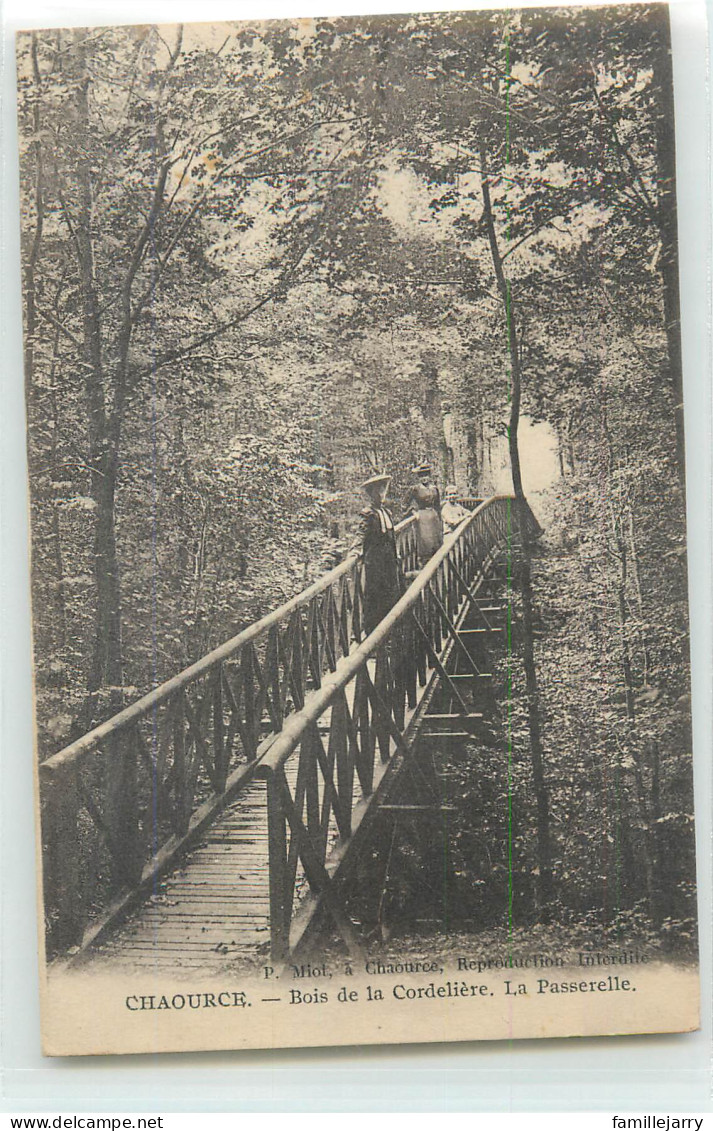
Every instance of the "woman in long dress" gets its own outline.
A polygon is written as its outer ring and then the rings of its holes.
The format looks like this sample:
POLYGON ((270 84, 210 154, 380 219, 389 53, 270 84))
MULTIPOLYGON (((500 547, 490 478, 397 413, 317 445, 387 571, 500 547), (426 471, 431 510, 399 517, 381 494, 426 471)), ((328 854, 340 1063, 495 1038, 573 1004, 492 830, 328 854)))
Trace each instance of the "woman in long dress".
POLYGON ((348 553, 362 556, 364 564, 364 591, 363 622, 366 635, 370 634, 398 601, 401 594, 401 570, 397 554, 393 518, 384 503, 391 476, 377 474, 360 485, 370 499, 370 505, 361 512, 358 534, 348 553))
POLYGON ((443 526, 441 516, 441 501, 439 489, 432 481, 432 468, 428 462, 424 462, 411 470, 418 476, 418 480, 411 489, 406 501, 407 510, 415 514, 417 522, 416 538, 419 567, 422 568, 440 547, 443 541, 443 526))

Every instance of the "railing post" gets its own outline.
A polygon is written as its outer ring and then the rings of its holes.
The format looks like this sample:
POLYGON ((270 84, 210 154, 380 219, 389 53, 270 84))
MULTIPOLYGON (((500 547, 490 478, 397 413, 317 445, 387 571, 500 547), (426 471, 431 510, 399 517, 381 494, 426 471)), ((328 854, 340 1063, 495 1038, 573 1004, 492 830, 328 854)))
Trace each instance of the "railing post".
POLYGON ((107 831, 111 863, 111 875, 112 887, 116 890, 124 886, 130 887, 140 878, 142 853, 139 841, 139 824, 137 778, 138 749, 136 741, 132 741, 135 727, 131 726, 115 733, 107 741, 108 750, 105 755, 105 796, 104 819, 107 831))
POLYGON ((342 817, 342 822, 339 830, 342 840, 348 839, 351 834, 352 824, 354 767, 354 752, 347 731, 347 717, 348 707, 345 693, 342 692, 333 704, 330 732, 330 748, 334 748, 336 773, 336 784, 342 817))
POLYGON ((415 708, 417 703, 417 689, 418 671, 416 630, 411 616, 402 622, 402 637, 403 641, 402 656, 402 662, 404 673, 404 681, 408 705, 410 709, 415 708))
MULTIPOLYGON (((454 577, 452 569, 449 562, 448 594, 449 596, 449 604, 448 608, 449 614, 453 620, 459 605, 459 597, 457 584, 454 577)), ((454 549, 454 556, 461 557, 459 546, 454 549)))
MULTIPOLYGON (((388 711, 391 707, 391 682, 389 670, 388 645, 382 645, 377 654, 374 686, 378 696, 378 701, 388 711)), ((390 748, 389 728, 387 721, 381 716, 381 712, 373 702, 372 707, 373 712, 372 723, 378 742, 381 761, 385 762, 389 760, 390 748)))
POLYGON ((255 705, 255 685, 252 644, 244 648, 241 660, 241 671, 243 687, 243 699, 245 730, 251 747, 245 752, 248 760, 254 760, 257 749, 257 727, 259 722, 256 718, 255 705))
POLYGON ((354 640, 357 644, 361 642, 363 637, 363 594, 362 583, 363 569, 361 563, 357 562, 354 572, 354 594, 352 616, 352 635, 354 640))
POLYGON ((213 683, 213 732, 214 748, 215 788, 216 794, 224 791, 228 773, 228 762, 229 752, 226 752, 225 741, 223 705, 222 671, 222 664, 219 663, 213 683))
POLYGON ((371 794, 373 785, 374 753, 375 741, 372 721, 369 716, 370 698, 366 684, 369 674, 365 666, 364 671, 357 674, 353 709, 353 716, 359 736, 359 751, 356 763, 357 771, 363 794, 367 796, 371 794))
POLYGON ((316 744, 320 741, 316 724, 305 731, 300 747, 300 760, 304 766, 305 786, 306 819, 305 824, 310 840, 315 845, 319 834, 320 816, 317 757, 316 744))
MULTIPOLYGON (((427 654, 424 639, 414 624, 415 658, 416 673, 418 680, 418 684, 423 687, 426 683, 427 677, 427 654)), ((422 591, 412 615, 417 618, 422 626, 426 629, 426 624, 427 606, 424 593, 422 591)))
POLYGON ((277 730, 281 729, 283 721, 283 714, 279 659, 279 629, 277 625, 269 630, 265 656, 266 681, 269 688, 273 706, 273 712, 277 730))
POLYGON ((76 783, 76 768, 62 769, 40 764, 41 830, 43 849, 43 877, 45 914, 48 924, 48 949, 52 955, 80 945, 85 923, 85 910, 82 887, 83 857, 78 828, 79 798, 76 783))
POLYGON ((178 836, 183 836, 187 830, 190 817, 187 802, 187 773, 185 739, 185 715, 184 692, 182 691, 176 695, 175 708, 173 714, 173 759, 175 783, 175 812, 176 816, 175 831, 178 836))
POLYGON ((405 717, 407 646, 404 621, 395 627, 395 631, 389 644, 390 649, 392 689, 391 703, 394 721, 399 730, 403 730, 405 722, 405 717))
MULTIPOLYGON (((430 633, 432 646, 437 653, 440 653, 442 646, 442 623, 441 614, 435 601, 433 601, 430 589, 429 587, 426 592, 429 613, 428 616, 428 628, 430 633)), ((433 578, 434 581, 437 585, 437 578, 433 578)))
POLYGON ((283 772, 281 768, 276 771, 268 773, 266 782, 268 830, 270 930, 272 959, 279 962, 286 960, 289 952, 289 926, 287 882, 287 857, 286 820, 282 804, 280 784, 278 778, 283 772))
POLYGON ((308 641, 309 657, 309 669, 311 673, 314 688, 320 688, 322 680, 321 660, 322 650, 322 637, 320 629, 319 604, 319 597, 317 596, 312 599, 309 606, 308 625, 309 637, 308 641))
POLYGON ((325 619, 325 658, 330 672, 335 672, 339 654, 338 645, 338 620, 335 605, 334 594, 330 588, 325 595, 326 614, 325 619))
POLYGON ((304 705, 306 689, 306 663, 303 642, 303 629, 302 614, 298 610, 293 619, 293 638, 291 672, 291 688, 294 705, 296 710, 300 710, 304 705))
POLYGON ((339 617, 339 642, 342 656, 348 655, 350 650, 349 602, 349 586, 346 578, 342 578, 340 592, 339 617))

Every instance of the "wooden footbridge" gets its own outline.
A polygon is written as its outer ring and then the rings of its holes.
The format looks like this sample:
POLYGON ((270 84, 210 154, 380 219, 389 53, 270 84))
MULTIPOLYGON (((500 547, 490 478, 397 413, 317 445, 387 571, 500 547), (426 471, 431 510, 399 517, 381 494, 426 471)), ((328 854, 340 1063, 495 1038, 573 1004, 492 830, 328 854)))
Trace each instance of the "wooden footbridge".
POLYGON ((391 612, 367 638, 364 633, 362 562, 350 558, 299 595, 39 766, 48 955, 60 962, 93 961, 103 953, 113 962, 205 968, 228 955, 267 953, 279 961, 303 951, 326 924, 336 929, 351 953, 359 954, 362 940, 345 907, 346 881, 380 811, 429 809, 428 799, 416 806, 400 784, 420 742, 471 735, 482 717, 478 707, 488 679, 481 641, 503 630, 495 626, 492 591, 517 537, 520 509, 513 498, 498 495, 479 503, 422 571, 417 573, 413 517, 397 527, 398 555, 413 582, 391 612))

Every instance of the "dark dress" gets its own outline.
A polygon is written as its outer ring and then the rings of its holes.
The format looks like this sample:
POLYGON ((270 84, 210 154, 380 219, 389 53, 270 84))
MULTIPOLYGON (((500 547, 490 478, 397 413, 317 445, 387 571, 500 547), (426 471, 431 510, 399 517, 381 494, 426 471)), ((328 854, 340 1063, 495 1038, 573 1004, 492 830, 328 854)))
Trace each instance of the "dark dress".
POLYGON ((417 553, 420 566, 423 567, 443 543, 443 526, 441 516, 441 501, 438 487, 434 484, 425 485, 419 482, 412 487, 405 505, 416 515, 417 523, 416 533, 417 553))
POLYGON ((401 592, 401 571, 397 556, 393 518, 385 507, 371 507, 362 510, 358 535, 351 549, 362 553, 364 565, 364 627, 367 635, 371 633, 399 599, 401 592))

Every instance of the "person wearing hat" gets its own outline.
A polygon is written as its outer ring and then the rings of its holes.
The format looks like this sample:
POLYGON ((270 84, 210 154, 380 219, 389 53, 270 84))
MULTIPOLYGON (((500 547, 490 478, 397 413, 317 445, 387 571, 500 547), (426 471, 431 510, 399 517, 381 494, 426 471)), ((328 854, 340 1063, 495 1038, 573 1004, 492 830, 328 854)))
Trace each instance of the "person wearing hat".
POLYGON ((370 500, 370 505, 361 512, 358 534, 349 551, 351 555, 362 556, 364 564, 364 595, 363 616, 365 632, 369 635, 397 602, 401 594, 402 574, 397 554, 393 518, 384 503, 391 477, 383 474, 375 474, 360 485, 370 500))
POLYGON ((463 520, 469 516, 470 512, 457 502, 458 491, 455 485, 451 484, 447 486, 445 493, 445 501, 441 511, 444 527, 445 534, 451 533, 463 520))
POLYGON ((432 467, 425 461, 412 469, 413 473, 418 476, 418 480, 410 490, 406 503, 406 510, 416 515, 417 523, 416 533, 417 553, 420 569, 424 566, 441 545, 443 540, 443 528, 441 516, 441 501, 439 489, 432 481, 432 467))

